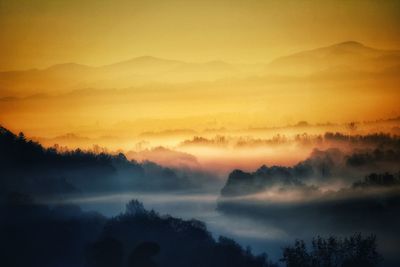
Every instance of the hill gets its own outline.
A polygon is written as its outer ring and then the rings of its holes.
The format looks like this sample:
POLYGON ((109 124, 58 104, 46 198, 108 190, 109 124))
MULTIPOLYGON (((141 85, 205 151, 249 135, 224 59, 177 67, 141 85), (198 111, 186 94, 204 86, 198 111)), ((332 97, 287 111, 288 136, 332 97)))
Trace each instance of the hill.
POLYGON ((129 161, 122 153, 114 155, 103 153, 95 153, 78 149, 64 152, 60 152, 53 148, 46 149, 38 143, 26 139, 22 133, 16 135, 4 128, 0 126, 0 178, 0 193, 7 193, 16 191, 36 195, 54 195, 62 193, 129 191, 170 191, 201 187, 201 181, 195 179, 184 174, 178 174, 172 169, 166 168, 151 162, 139 163, 135 161, 129 161))
POLYGON ((57 94, 79 89, 90 88, 102 89, 109 88, 125 88, 133 86, 140 86, 146 84, 172 82, 210 81, 223 78, 230 77, 237 74, 237 70, 230 64, 225 62, 215 61, 200 63, 192 63, 174 60, 170 60, 148 56, 143 56, 124 61, 98 67, 94 67, 73 63, 56 64, 45 69, 20 71, 0 72, 0 85, 1 93, 0 97, 13 96, 27 96, 38 93, 57 94))
POLYGON ((400 50, 381 50, 369 47, 354 41, 348 41, 329 46, 301 52, 278 58, 271 62, 267 67, 267 71, 278 74, 293 75, 300 75, 309 74, 322 71, 331 70, 374 71, 381 71, 388 68, 392 68, 400 65, 400 50))
POLYGON ((36 203, 26 195, 12 194, 4 201, 0 201, 0 211, 1 215, 0 226, 1 241, 0 262, 3 266, 48 267, 52 266, 120 267, 160 266, 169 267, 203 266, 216 267, 263 267, 274 266, 267 263, 266 254, 256 256, 249 251, 244 249, 231 239, 224 237, 215 240, 202 222, 195 220, 184 220, 168 216, 162 216, 152 211, 146 210, 140 202, 134 200, 128 203, 126 211, 113 218, 107 218, 95 212, 84 212, 78 206, 70 205, 64 205, 52 207, 36 203))

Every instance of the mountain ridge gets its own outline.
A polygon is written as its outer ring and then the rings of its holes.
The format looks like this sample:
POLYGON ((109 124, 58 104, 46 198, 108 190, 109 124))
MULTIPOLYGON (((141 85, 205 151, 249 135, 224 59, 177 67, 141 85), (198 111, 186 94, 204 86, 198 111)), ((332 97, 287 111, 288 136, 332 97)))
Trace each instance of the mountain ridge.
MULTIPOLYGON (((0 73, 19 72, 35 71, 39 71, 62 68, 67 67, 79 67, 84 68, 84 67, 96 69, 107 68, 113 66, 134 63, 164 62, 184 64, 210 64, 214 63, 234 65, 242 65, 244 64, 234 64, 227 61, 221 60, 210 60, 202 62, 196 62, 179 60, 148 55, 133 57, 128 59, 102 65, 98 66, 94 66, 75 62, 67 62, 54 64, 44 68, 32 68, 24 70, 8 70, 0 71, 0 73)), ((322 49, 331 48, 359 48, 377 51, 381 51, 391 53, 400 53, 400 49, 379 49, 368 46, 360 42, 352 40, 348 40, 350 41, 345 41, 336 43, 329 45, 311 49, 303 50, 298 52, 292 53, 285 55, 279 56, 272 60, 268 62, 264 62, 264 64, 269 64, 279 59, 296 55, 301 53, 310 52, 322 49)), ((248 63, 244 65, 250 64, 248 63)))
POLYGON ((387 69, 396 69, 400 64, 400 50, 382 50, 369 47, 359 42, 353 41, 346 41, 328 46, 302 51, 281 57, 279 57, 267 64, 255 65, 234 64, 220 60, 214 60, 202 62, 189 62, 150 56, 135 57, 127 60, 100 66, 90 66, 72 62, 56 64, 44 69, 34 69, 23 71, 12 71, 0 72, 0 97, 18 96, 22 97, 39 93, 63 93, 84 88, 104 89, 109 88, 127 88, 149 84, 181 83, 194 82, 210 82, 224 79, 256 77, 270 75, 298 76, 330 72, 332 70, 349 73, 354 72, 377 73, 387 69))
POLYGON ((360 71, 376 71, 387 68, 400 63, 399 61, 400 55, 400 50, 386 50, 373 48, 356 41, 347 41, 309 50, 302 51, 285 56, 277 58, 269 63, 266 70, 268 72, 278 74, 305 75, 336 68, 352 69, 360 71))

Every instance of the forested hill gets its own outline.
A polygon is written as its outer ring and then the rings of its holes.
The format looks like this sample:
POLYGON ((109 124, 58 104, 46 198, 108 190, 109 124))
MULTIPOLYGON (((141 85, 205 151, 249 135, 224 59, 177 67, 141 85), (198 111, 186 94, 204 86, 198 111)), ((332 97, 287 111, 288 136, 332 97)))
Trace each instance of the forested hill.
POLYGON ((109 219, 97 213, 91 212, 83 212, 78 206, 68 205, 50 207, 40 204, 36 204, 29 196, 15 193, 8 195, 6 202, 0 202, 0 211, 2 215, 0 222, 1 247, 0 254, 0 266, 49 267, 57 266, 68 267, 148 267, 152 266, 175 267, 200 266, 215 267, 273 267, 267 261, 266 255, 255 256, 249 250, 245 250, 234 241, 225 237, 220 237, 216 242, 202 222, 195 220, 184 220, 168 216, 161 216, 153 211, 146 210, 140 202, 133 200, 128 204, 125 212, 113 218, 109 219))
POLYGON ((16 191, 36 195, 52 195, 61 193, 82 192, 139 191, 178 190, 192 188, 198 186, 195 181, 186 175, 179 174, 172 169, 166 168, 151 162, 138 163, 134 161, 129 161, 122 153, 114 155, 103 153, 95 153, 78 149, 64 152, 60 152, 53 148, 45 148, 38 143, 28 139, 21 133, 17 135, 0 126, 0 193, 16 191))

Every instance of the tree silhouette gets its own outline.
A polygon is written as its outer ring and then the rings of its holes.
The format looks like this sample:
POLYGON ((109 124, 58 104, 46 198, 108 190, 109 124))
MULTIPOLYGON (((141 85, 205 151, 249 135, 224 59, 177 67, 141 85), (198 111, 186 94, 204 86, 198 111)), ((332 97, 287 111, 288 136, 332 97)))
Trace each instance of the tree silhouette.
POLYGON ((265 253, 257 256, 252 253, 250 249, 245 250, 233 240, 223 237, 216 241, 203 223, 196 220, 185 220, 165 215, 161 216, 153 211, 144 210, 142 202, 131 201, 126 212, 112 218, 107 218, 97 213, 83 211, 77 206, 72 204, 49 206, 35 202, 29 196, 21 194, 11 194, 4 202, 0 200, 0 266, 14 267, 35 267, 72 266, 99 267, 154 267, 158 265, 164 267, 185 267, 189 266, 210 267, 262 267, 273 266, 268 263, 265 253))
POLYGON ((126 205, 126 214, 133 215, 133 216, 136 215, 145 214, 146 212, 146 211, 142 203, 137 200, 130 200, 126 205))
POLYGON ((308 251, 303 240, 296 240, 294 245, 285 247, 283 251, 283 258, 280 260, 285 263, 287 267, 374 267, 378 266, 382 259, 380 255, 377 251, 376 239, 374 235, 363 237, 359 232, 349 237, 342 239, 332 236, 328 238, 317 237, 313 239, 312 244, 311 251, 308 251))
POLYGON ((86 250, 86 262, 85 267, 118 267, 122 266, 123 256, 123 247, 121 242, 113 238, 107 237, 100 240, 89 245, 86 250))
POLYGON ((142 242, 132 251, 129 257, 128 263, 128 267, 157 267, 157 264, 154 262, 153 257, 157 255, 160 251, 160 247, 157 243, 153 242, 142 242))
POLYGON ((311 266, 311 257, 307 251, 305 243, 303 240, 295 240, 295 242, 294 246, 289 246, 283 249, 283 257, 280 261, 285 262, 287 267, 307 267, 311 266))

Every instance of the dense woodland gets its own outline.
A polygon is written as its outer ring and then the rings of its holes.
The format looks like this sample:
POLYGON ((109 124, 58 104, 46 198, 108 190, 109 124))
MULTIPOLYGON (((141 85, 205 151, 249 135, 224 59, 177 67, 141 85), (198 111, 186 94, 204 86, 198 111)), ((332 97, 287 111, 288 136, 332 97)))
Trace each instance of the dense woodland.
POLYGON ((53 148, 45 148, 38 143, 31 140, 27 140, 23 134, 16 135, 4 128, 0 127, 0 174, 2 178, 0 182, 0 192, 6 193, 16 191, 27 193, 33 195, 49 195, 85 192, 122 191, 126 190, 135 191, 156 191, 161 190, 166 191, 188 189, 201 187, 198 181, 184 174, 178 174, 175 170, 161 166, 151 162, 139 163, 135 161, 130 161, 121 153, 115 155, 104 153, 96 153, 89 151, 83 151, 79 149, 60 152, 53 148))
MULTIPOLYGON (((35 203, 33 199, 26 195, 15 193, 2 200, 0 212, 5 216, 0 220, 1 248, 0 252, 2 266, 54 266, 119 267, 181 266, 250 267, 274 267, 279 265, 268 260, 267 254, 254 255, 249 248, 244 249, 233 240, 222 236, 215 240, 202 222, 195 220, 184 220, 168 216, 161 216, 155 212, 144 209, 143 204, 134 199, 126 205, 126 211, 113 218, 107 218, 95 212, 83 212, 78 206, 70 205, 50 207, 35 203)), ((288 267, 371 267, 378 266, 382 259, 376 249, 375 237, 357 234, 344 239, 333 237, 326 239, 318 237, 313 240, 311 251, 308 251, 304 241, 296 240, 295 245, 284 247, 281 261, 288 267)))
POLYGON ((129 266, 183 266, 223 266, 258 267, 275 266, 269 263, 265 254, 256 256, 252 254, 250 250, 245 250, 234 241, 222 236, 215 240, 202 222, 195 220, 188 221, 168 216, 161 216, 155 212, 144 209, 142 204, 135 200, 128 203, 125 212, 113 218, 107 218, 95 212, 82 212, 78 206, 69 205, 50 207, 35 203, 29 196, 15 193, 10 195, 2 202, 1 209, 3 216, 0 221, 1 247, 1 256, 2 266, 66 266, 108 267, 129 266))
MULTIPOLYGON (((162 216, 151 210, 146 210, 140 202, 133 200, 126 205, 126 211, 114 217, 108 218, 96 212, 85 212, 75 205, 48 205, 35 202, 35 197, 45 194, 55 196, 67 193, 76 193, 91 192, 104 189, 106 185, 126 183, 131 186, 140 186, 147 190, 154 189, 156 184, 167 190, 177 185, 190 187, 190 180, 179 176, 172 170, 150 163, 142 164, 127 160, 123 154, 111 155, 103 153, 97 154, 79 150, 60 152, 50 148, 46 149, 39 144, 26 139, 23 134, 15 135, 4 128, 0 128, 0 189, 0 234, 1 238, 0 257, 2 266, 47 267, 70 267, 74 266, 97 267, 151 267, 155 266, 172 267, 186 266, 213 267, 269 267, 284 264, 289 267, 318 267, 377 266, 383 261, 377 250, 377 245, 373 236, 362 237, 359 233, 344 239, 333 237, 326 239, 318 237, 313 241, 311 251, 308 251, 304 241, 298 239, 293 246, 288 246, 283 249, 281 263, 272 263, 266 254, 255 255, 250 248, 244 249, 233 240, 222 236, 216 238, 212 236, 203 222, 196 220, 184 220, 166 215, 162 216), (149 182, 149 168, 159 174, 160 180, 149 182), (121 173, 127 176, 127 180, 121 179, 121 173)), ((399 183, 400 178, 388 175, 371 175, 353 187, 364 187, 399 183)), ((259 169, 267 175, 272 171, 284 172, 290 169, 259 169)))

